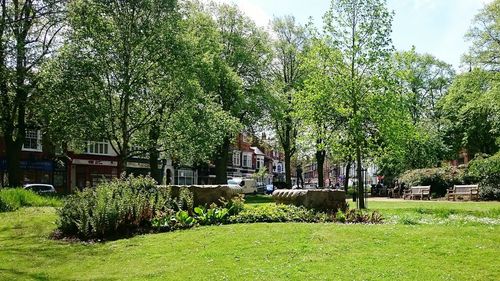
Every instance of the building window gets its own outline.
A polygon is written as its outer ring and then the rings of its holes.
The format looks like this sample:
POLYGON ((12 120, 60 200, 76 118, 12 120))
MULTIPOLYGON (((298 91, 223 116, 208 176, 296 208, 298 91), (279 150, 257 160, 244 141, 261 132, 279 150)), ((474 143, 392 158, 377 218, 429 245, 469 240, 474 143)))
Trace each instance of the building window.
POLYGON ((87 154, 100 155, 109 155, 110 153, 109 142, 105 141, 101 142, 94 142, 88 141, 85 150, 86 155, 87 154))
POLYGON ((193 170, 183 169, 181 169, 177 171, 177 185, 191 185, 195 184, 195 174, 193 170))
POLYGON ((240 151, 233 151, 233 166, 240 166, 241 164, 241 155, 240 151))
POLYGON ((251 168, 252 166, 252 156, 248 154, 243 154, 243 167, 251 168))
POLYGON ((283 164, 279 163, 277 165, 277 173, 282 173, 282 165, 283 164))
POLYGON ((260 156, 258 157, 257 158, 256 165, 256 169, 258 170, 264 167, 264 158, 260 156))
POLYGON ((26 151, 36 151, 41 152, 42 150, 41 138, 41 134, 40 130, 31 129, 27 129, 26 131, 25 138, 22 149, 26 151))

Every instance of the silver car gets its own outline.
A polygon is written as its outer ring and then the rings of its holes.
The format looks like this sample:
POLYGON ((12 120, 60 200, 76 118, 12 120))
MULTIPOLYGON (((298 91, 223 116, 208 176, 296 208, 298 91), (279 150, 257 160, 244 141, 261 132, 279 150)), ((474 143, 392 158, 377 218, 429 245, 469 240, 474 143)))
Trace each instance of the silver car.
POLYGON ((56 191, 53 185, 47 184, 25 184, 24 187, 24 189, 33 191, 40 194, 49 194, 56 193, 56 191))

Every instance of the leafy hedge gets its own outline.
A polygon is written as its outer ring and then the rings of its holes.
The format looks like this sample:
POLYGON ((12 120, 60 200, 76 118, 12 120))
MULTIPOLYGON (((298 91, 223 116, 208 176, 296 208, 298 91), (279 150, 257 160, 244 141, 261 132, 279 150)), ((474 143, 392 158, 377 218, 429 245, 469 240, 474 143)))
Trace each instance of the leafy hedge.
POLYGON ((439 168, 433 168, 421 169, 409 170, 404 173, 399 177, 399 181, 405 183, 407 187, 412 186, 426 186, 430 184, 433 197, 439 196, 443 196, 446 194, 446 190, 456 184, 463 184, 465 181, 465 169, 461 168, 449 167, 441 167, 439 168))
POLYGON ((500 200, 500 153, 499 153, 487 158, 480 156, 471 161, 468 166, 467 172, 467 176, 469 181, 475 182, 480 184, 480 195, 481 199, 486 200, 500 200))
POLYGON ((30 190, 26 190, 21 188, 15 188, 11 189, 0 189, 0 212, 14 211, 22 207, 36 207, 49 206, 56 207, 62 204, 60 200, 54 197, 48 196, 42 196, 30 190))

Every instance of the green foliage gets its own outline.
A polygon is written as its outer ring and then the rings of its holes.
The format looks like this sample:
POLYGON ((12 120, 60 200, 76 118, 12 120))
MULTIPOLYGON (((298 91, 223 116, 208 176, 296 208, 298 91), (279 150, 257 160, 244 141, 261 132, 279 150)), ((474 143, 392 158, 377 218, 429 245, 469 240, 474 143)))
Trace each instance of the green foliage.
POLYGON ((453 152, 458 152, 464 148, 472 155, 479 153, 494 154, 499 150, 500 128, 500 83, 498 81, 499 73, 493 73, 478 69, 474 69, 473 71, 459 75, 454 81, 447 94, 439 102, 440 113, 442 117, 441 123, 446 135, 445 142, 453 148, 453 152))
POLYGON ((0 199, 0 212, 4 212, 13 211, 14 209, 10 204, 6 202, 2 199, 0 199))
POLYGON ((230 222, 235 223, 244 223, 267 222, 317 222, 321 221, 323 222, 328 220, 326 216, 322 216, 312 210, 309 210, 303 207, 299 207, 292 205, 282 205, 269 204, 267 205, 260 206, 253 208, 246 208, 240 213, 230 218, 230 222))
MULTIPOLYGON (((123 179, 116 179, 108 183, 104 183, 93 189, 89 188, 68 197, 65 201, 63 206, 58 212, 59 216, 58 227, 63 236, 75 236, 85 240, 117 237, 130 234, 141 229, 149 229, 154 218, 162 214, 170 214, 177 210, 192 207, 192 195, 187 188, 181 188, 178 198, 171 198, 171 191, 169 187, 157 187, 153 179, 146 177, 130 177, 123 179)), ((184 219, 183 214, 179 218, 184 219)))
POLYGON ((345 213, 340 210, 339 209, 335 215, 336 220, 341 223, 345 223, 346 221, 346 217, 345 213))
POLYGON ((446 194, 446 190, 456 184, 463 184, 465 180, 465 169, 460 168, 448 167, 442 167, 438 168, 431 168, 410 170, 405 172, 399 177, 399 181, 405 183, 407 187, 414 186, 422 186, 431 185, 431 193, 435 194, 438 196, 443 196, 446 194))
MULTIPOLYGON (((413 169, 419 169, 433 167, 437 166, 444 157, 449 154, 449 150, 443 141, 442 133, 437 130, 434 125, 424 122, 417 124, 412 124, 407 122, 404 129, 398 132, 394 132, 383 133, 385 143, 380 155, 376 160, 378 168, 378 172, 384 176, 388 182, 405 171, 413 169)), ((406 120, 400 120, 400 126, 406 120)))
POLYGON ((490 70, 496 71, 500 70, 500 59, 498 55, 500 52, 500 2, 499 0, 495 0, 485 6, 474 19, 473 25, 466 35, 466 38, 473 42, 470 48, 470 54, 465 56, 465 61, 469 63, 483 67, 490 70))
POLYGON ((480 198, 484 200, 500 200, 500 152, 490 157, 485 158, 481 157, 477 157, 469 163, 466 175, 472 181, 480 184, 480 198))
POLYGON ((40 78, 40 66, 58 49, 61 30, 65 28, 66 5, 68 1, 51 0, 23 1, 8 1, 2 0, 0 6, 0 113, 0 133, 3 139, 4 150, 10 159, 7 166, 10 187, 21 185, 19 158, 25 136, 25 130, 31 126, 30 122, 37 122, 36 127, 44 121, 33 117, 39 108, 35 104, 41 93, 38 88, 38 82, 40 78))
POLYGON ((420 54, 415 51, 415 46, 410 51, 396 52, 394 58, 397 78, 402 91, 402 95, 404 100, 404 108, 410 113, 414 123, 424 120, 431 120, 435 118, 437 101, 445 94, 455 75, 453 68, 451 65, 444 62, 429 54, 420 54))
POLYGON ((393 68, 396 84, 392 86, 392 90, 398 93, 395 97, 388 96, 383 98, 398 106, 389 113, 390 118, 381 118, 380 137, 382 146, 379 152, 379 156, 375 159, 379 168, 379 173, 384 175, 389 182, 398 175, 407 170, 414 169, 434 167, 449 154, 449 150, 443 141, 444 135, 437 120, 440 112, 437 105, 438 101, 447 91, 455 75, 452 66, 430 55, 417 53, 413 47, 410 51, 396 52, 393 56, 393 68))
MULTIPOLYGON (((393 15, 387 8, 386 2, 382 0, 368 0, 364 1, 348 0, 334 0, 324 17, 324 34, 311 49, 305 63, 309 74, 305 81, 304 98, 301 103, 309 105, 311 113, 302 113, 310 123, 309 131, 314 132, 314 139, 308 143, 316 143, 316 150, 319 159, 328 151, 340 151, 344 162, 355 160, 357 164, 358 189, 362 190, 361 167, 363 159, 371 152, 380 146, 378 131, 387 121, 395 119, 391 111, 395 108, 390 90, 392 81, 390 73, 389 60, 392 49, 390 35, 393 15)), ((364 208, 364 199, 360 198, 360 208, 364 208)))
POLYGON ((335 213, 330 213, 318 212, 314 210, 310 210, 303 207, 299 207, 292 205, 279 205, 269 204, 245 209, 240 213, 229 218, 230 223, 244 223, 267 222, 303 222, 314 223, 329 222, 352 223, 373 223, 375 224, 384 222, 382 217, 377 211, 370 213, 365 211, 353 209, 345 211, 345 213, 339 210, 335 213))
POLYGON ((241 194, 236 197, 233 197, 231 200, 227 201, 220 199, 223 208, 227 209, 229 215, 236 215, 242 211, 245 207, 245 201, 244 197, 241 194))
POLYGON ((57 207, 61 205, 61 201, 54 197, 48 196, 50 195, 44 196, 40 195, 32 191, 19 188, 13 189, 0 189, 0 212, 14 211, 22 207, 35 207, 48 206, 57 207))
POLYGON ((214 205, 215 206, 211 206, 207 209, 203 207, 197 207, 194 209, 195 215, 196 213, 196 218, 200 225, 209 225, 225 223, 229 217, 229 210, 225 208, 220 208, 214 205))
POLYGON ((172 228, 177 229, 185 229, 193 227, 196 223, 196 219, 191 216, 190 216, 188 212, 183 210, 179 210, 171 220, 171 222, 173 222, 174 227, 172 228))

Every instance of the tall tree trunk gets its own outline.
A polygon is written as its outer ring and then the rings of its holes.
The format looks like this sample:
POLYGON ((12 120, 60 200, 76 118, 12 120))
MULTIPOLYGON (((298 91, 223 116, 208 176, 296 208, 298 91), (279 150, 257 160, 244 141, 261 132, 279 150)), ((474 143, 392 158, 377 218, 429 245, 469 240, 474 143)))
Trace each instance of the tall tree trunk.
MULTIPOLYGON (((280 137, 280 141, 284 151, 285 157, 285 178, 286 188, 292 188, 291 171, 291 159, 295 151, 295 137, 294 128, 291 117, 287 116, 284 120, 284 135, 280 137)), ((291 95, 289 92, 289 103, 291 103, 291 95)), ((290 114, 289 112, 286 114, 290 114)))
MULTIPOLYGON (((7 169, 9 181, 9 186, 14 187, 21 185, 20 158, 22 147, 24 142, 26 127, 26 108, 28 96, 28 90, 26 86, 26 44, 27 30, 21 27, 22 23, 29 24, 21 20, 14 29, 16 53, 15 86, 15 96, 11 105, 8 101, 8 96, 3 96, 3 110, 12 112, 8 119, 4 121, 4 136, 6 145, 7 159, 7 169), (13 112, 9 105, 13 107, 13 112)), ((8 91, 2 94, 8 95, 8 91)), ((3 54, 1 59, 4 59, 3 54)), ((23 20, 29 20, 27 18, 23 20)), ((3 64, 1 67, 4 68, 3 64)))
POLYGON ((6 150, 7 162, 8 184, 9 187, 20 187, 22 183, 21 176, 20 163, 20 159, 22 144, 20 141, 12 141, 12 135, 8 136, 5 136, 6 150))
POLYGON ((357 145, 356 149, 356 153, 357 171, 356 169, 357 175, 357 184, 358 188, 357 189, 359 209, 363 209, 365 208, 364 195, 364 185, 362 175, 362 168, 361 149, 360 145, 357 145))
POLYGON ((290 189, 292 188, 291 171, 291 154, 290 149, 286 149, 284 150, 285 162, 285 174, 286 188, 290 189))
POLYGON ((161 171, 158 166, 159 158, 159 151, 155 148, 150 148, 149 153, 149 159, 150 171, 151 177, 159 184, 163 183, 162 182, 161 175, 161 171))
POLYGON ((352 160, 350 156, 349 157, 346 166, 346 171, 344 181, 344 188, 347 193, 348 190, 349 181, 350 175, 350 171, 352 163, 352 160))
MULTIPOLYGON (((158 163, 160 154, 158 150, 158 141, 160 134, 159 121, 153 124, 150 129, 149 136, 149 158, 150 172, 151 176, 158 184, 162 183, 161 175, 161 171, 158 167, 158 163)), ((162 114, 162 112, 159 113, 162 114)))
POLYGON ((229 138, 225 138, 222 145, 220 146, 216 156, 215 158, 215 162, 216 184, 227 184, 227 168, 229 156, 230 140, 229 138))
POLYGON ((324 164, 326 156, 326 151, 324 150, 318 150, 316 153, 317 166, 318 174, 318 186, 319 188, 323 188, 324 186, 324 164))

